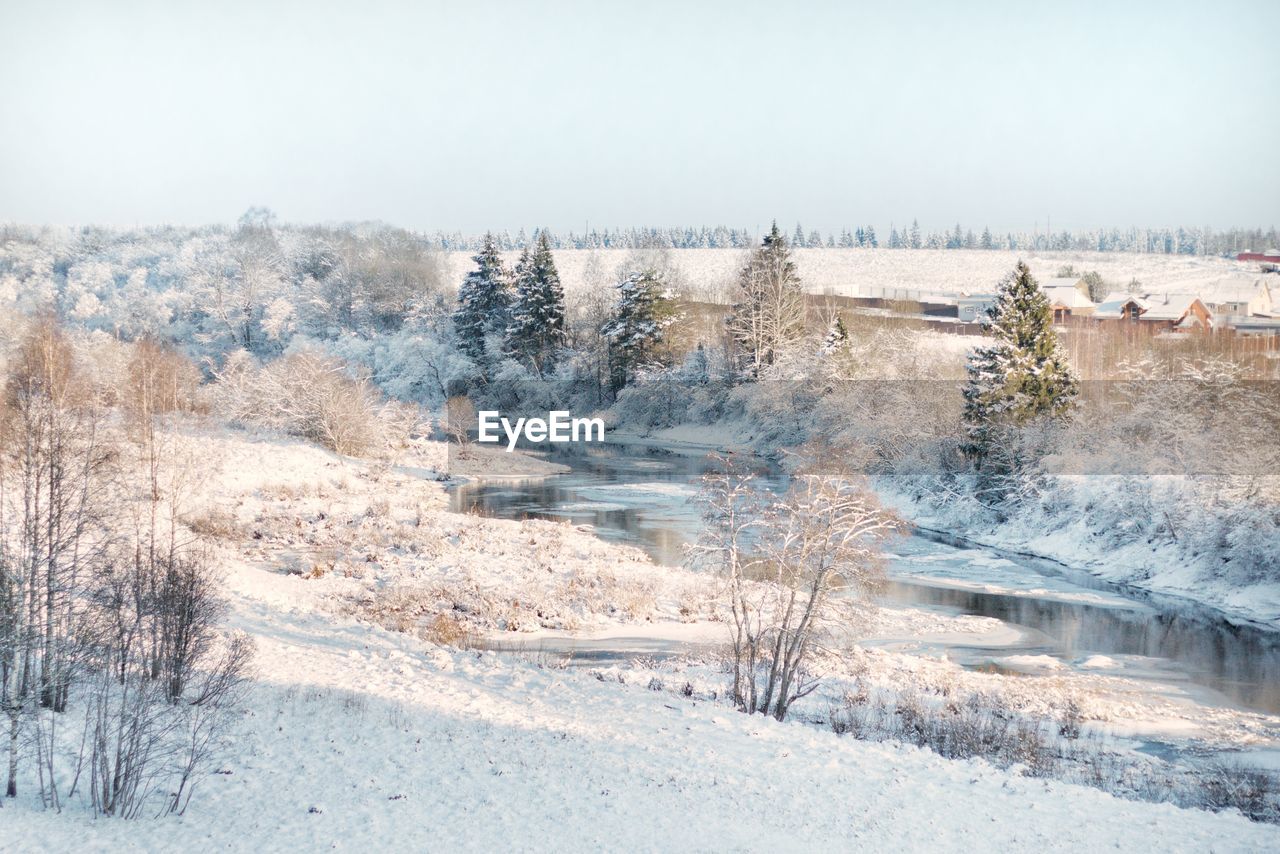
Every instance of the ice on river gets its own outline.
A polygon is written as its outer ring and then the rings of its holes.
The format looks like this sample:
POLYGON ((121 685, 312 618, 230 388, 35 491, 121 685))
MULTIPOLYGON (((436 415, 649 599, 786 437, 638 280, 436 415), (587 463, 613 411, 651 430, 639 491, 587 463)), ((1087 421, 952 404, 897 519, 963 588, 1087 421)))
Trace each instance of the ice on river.
POLYGON ((997 594, 1130 610, 1150 610, 1146 605, 1116 593, 1082 587, 1066 579, 1040 573, 1027 566, 983 550, 956 548, 921 540, 912 540, 889 557, 890 575, 926 584, 997 594))

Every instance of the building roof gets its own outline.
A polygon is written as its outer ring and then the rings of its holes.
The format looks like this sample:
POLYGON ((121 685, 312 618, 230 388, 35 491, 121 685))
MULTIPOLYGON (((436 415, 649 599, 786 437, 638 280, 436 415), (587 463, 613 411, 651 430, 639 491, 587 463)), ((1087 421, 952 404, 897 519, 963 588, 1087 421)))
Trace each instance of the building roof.
POLYGON ((1060 287, 1070 287, 1074 288, 1080 285, 1082 279, 1079 277, 1053 277, 1042 282, 1042 286, 1047 290, 1051 288, 1060 287))
POLYGON ((1137 305, 1142 311, 1148 308, 1146 301, 1137 295, 1124 293, 1114 293, 1107 296, 1102 303, 1097 304, 1094 314, 1096 318, 1119 318, 1123 316, 1123 307, 1130 303, 1137 305))
POLYGON ((1142 319, 1151 320, 1164 320, 1179 321, 1185 316, 1195 302, 1202 302, 1196 294, 1184 293, 1166 293, 1162 294, 1148 294, 1143 298, 1147 309, 1141 314, 1142 319))
POLYGON ((1083 293, 1073 285, 1049 286, 1044 289, 1052 305, 1073 309, 1084 309, 1094 307, 1094 303, 1083 293))

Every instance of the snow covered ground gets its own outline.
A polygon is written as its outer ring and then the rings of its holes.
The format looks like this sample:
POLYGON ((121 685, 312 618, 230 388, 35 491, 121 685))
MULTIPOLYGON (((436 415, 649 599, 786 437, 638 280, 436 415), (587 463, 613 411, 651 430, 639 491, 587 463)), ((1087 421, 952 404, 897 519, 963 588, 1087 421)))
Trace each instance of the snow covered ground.
MULTIPOLYGON (((97 821, 77 803, 57 815, 39 810, 27 785, 23 797, 0 808, 0 846, 4 851, 229 849, 488 850, 828 850, 1072 850, 1253 851, 1280 847, 1280 829, 1240 817, 1120 799, 1092 789, 1033 778, 978 761, 947 760, 920 748, 844 738, 813 724, 748 717, 709 697, 723 679, 714 663, 673 665, 669 686, 655 688, 646 667, 547 667, 555 659, 443 648, 429 641, 432 615, 451 613, 471 627, 529 640, 591 628, 601 637, 637 636, 715 642, 710 580, 647 562, 636 550, 607 544, 566 524, 493 520, 447 513, 442 485, 428 478, 440 455, 430 447, 398 468, 343 459, 293 440, 192 427, 186 436, 218 470, 204 482, 204 507, 191 514, 227 567, 232 624, 258 641, 257 679, 218 765, 181 818, 97 821), (396 619, 376 604, 425 585, 432 593, 396 619), (688 696, 678 686, 685 677, 698 685, 688 696)), ((1027 707, 1051 705, 1087 679, 1075 673, 1019 678, 963 671, 950 663, 873 647, 853 665, 880 687, 946 682, 954 690, 1016 690, 1027 707)), ((966 632, 991 643, 991 620, 886 611, 866 625, 872 635, 966 632)), ((1132 700, 1132 717, 1167 715, 1168 709, 1132 700)), ((1099 663, 1095 680, 1113 679, 1099 663)))
MULTIPOLYGON (((1038 280, 1052 279, 1063 266, 1071 265, 1079 272, 1096 271, 1122 291, 1136 277, 1145 292, 1195 292, 1206 298, 1251 286, 1260 276, 1257 266, 1216 257, 1067 251, 1021 252, 998 250, 899 250, 879 249, 793 249, 798 272, 810 293, 912 299, 917 292, 937 294, 988 292, 1021 260, 1025 260, 1038 280)), ((734 283, 747 255, 742 249, 670 249, 672 262, 694 298, 722 301, 734 283)), ((625 263, 631 251, 619 249, 555 251, 555 260, 568 293, 615 284, 619 267, 625 263)), ((469 252, 448 253, 449 281, 459 281, 474 265, 469 252)), ((514 263, 520 253, 507 253, 507 263, 514 263)))

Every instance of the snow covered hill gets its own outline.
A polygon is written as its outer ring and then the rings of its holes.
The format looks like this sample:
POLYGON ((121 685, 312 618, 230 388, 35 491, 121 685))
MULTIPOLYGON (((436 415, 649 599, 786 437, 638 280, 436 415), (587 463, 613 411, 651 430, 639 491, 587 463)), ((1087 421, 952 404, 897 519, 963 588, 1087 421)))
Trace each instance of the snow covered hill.
MULTIPOLYGON (((96 819, 75 803, 59 814, 42 811, 30 795, 0 808, 0 848, 6 851, 91 850, 555 850, 1079 850, 1246 851, 1280 846, 1280 829, 1243 818, 1118 799, 1099 791, 1024 776, 977 761, 952 761, 914 747, 847 739, 815 726, 741 715, 724 704, 591 668, 557 668, 534 658, 449 649, 378 625, 346 607, 355 591, 394 588, 396 573, 423 575, 437 566, 441 585, 452 585, 449 567, 469 553, 471 581, 508 595, 541 577, 572 573, 586 588, 599 578, 647 578, 661 570, 571 527, 459 517, 443 511, 439 484, 337 457, 295 442, 230 434, 192 434, 222 467, 203 487, 232 531, 217 547, 227 566, 232 624, 257 640, 257 677, 216 772, 202 782, 185 816, 134 821, 96 819), (398 544, 388 537, 381 557, 346 552, 322 575, 289 571, 307 549, 331 549, 320 531, 358 529, 375 542, 361 507, 380 492, 397 502, 384 515, 415 513, 415 525, 437 536, 441 551, 415 563, 407 546, 400 562, 385 558, 398 544), (297 524, 289 544, 272 505, 284 503, 297 524), (420 494, 419 506, 403 506, 407 494, 420 494), (355 567, 377 563, 367 576, 355 567)), ((645 615, 623 613, 585 594, 578 604, 587 623, 682 620, 662 585, 645 615)), ((697 578, 676 583, 696 600, 697 578)))

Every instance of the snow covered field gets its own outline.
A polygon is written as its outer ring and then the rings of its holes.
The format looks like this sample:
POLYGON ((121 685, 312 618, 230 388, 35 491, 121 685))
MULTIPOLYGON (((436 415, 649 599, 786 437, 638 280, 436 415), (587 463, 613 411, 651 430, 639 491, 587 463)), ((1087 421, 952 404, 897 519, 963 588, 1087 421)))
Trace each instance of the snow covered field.
MULTIPOLYGON (((1150 292, 1194 292, 1206 298, 1252 287, 1260 275, 1256 265, 1207 256, 1165 255, 1109 252, 970 250, 903 250, 881 249, 794 249, 793 254, 799 276, 809 293, 913 299, 917 292, 936 294, 988 292, 1022 259, 1040 281, 1051 280, 1064 265, 1071 265, 1079 272, 1096 271, 1121 291, 1135 278, 1141 282, 1141 289, 1150 292)), ((692 297, 724 302, 748 254, 740 249, 669 249, 672 266, 692 297)), ((615 284, 618 270, 631 251, 618 249, 584 250, 556 250, 555 260, 568 293, 615 284)), ((453 252, 447 254, 450 281, 459 281, 474 265, 468 252, 453 252)), ((506 261, 514 264, 520 253, 506 253, 506 261)))
MULTIPOLYGON (((77 803, 58 814, 40 811, 31 792, 0 810, 0 846, 7 850, 315 849, 736 850, 870 847, 874 850, 1073 850, 1118 847, 1125 850, 1250 851, 1280 846, 1280 830, 1230 813, 1216 814, 1115 798, 1097 790, 1034 778, 976 761, 948 760, 916 747, 860 741, 811 724, 744 716, 710 697, 722 678, 714 664, 675 664, 658 687, 646 665, 560 668, 548 657, 451 650, 431 642, 429 615, 467 603, 469 625, 529 639, 577 627, 642 636, 715 638, 708 579, 648 563, 633 549, 609 545, 570 526, 546 522, 511 522, 448 514, 440 485, 424 477, 440 460, 429 446, 399 469, 343 459, 296 441, 192 427, 188 436, 219 469, 204 485, 208 514, 200 517, 227 568, 232 623, 258 642, 257 678, 222 759, 183 817, 129 822, 94 818, 77 803), (362 606, 405 587, 432 586, 433 596, 404 623, 362 606)), ((968 692, 1015 684, 1024 704, 1051 704, 1068 690, 1089 690, 1084 677, 1049 676, 1043 684, 961 671, 954 664, 871 648, 859 663, 884 687, 945 682, 968 692)), ((874 635, 967 632, 991 642, 989 621, 885 612, 866 627, 874 635)), ((1126 700, 1130 716, 1176 718, 1169 709, 1126 700)), ((1120 703, 1101 694, 1085 708, 1119 717, 1120 703)), ((1240 716, 1221 721, 1222 734, 1266 725, 1240 716)), ((1112 697, 1123 697, 1123 680, 1112 681, 1112 697)))

